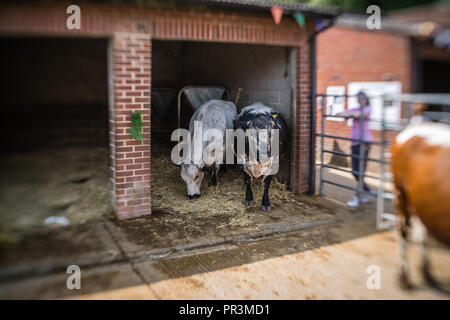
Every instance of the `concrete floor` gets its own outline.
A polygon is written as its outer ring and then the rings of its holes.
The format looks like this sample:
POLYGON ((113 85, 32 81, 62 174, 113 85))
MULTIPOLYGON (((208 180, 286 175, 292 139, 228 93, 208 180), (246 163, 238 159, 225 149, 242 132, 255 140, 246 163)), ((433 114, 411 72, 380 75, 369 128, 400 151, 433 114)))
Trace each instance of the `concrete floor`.
MULTIPOLYGON (((401 290, 397 281, 396 235, 389 231, 319 248, 281 256, 214 271, 208 271, 189 276, 179 277, 158 281, 148 284, 135 286, 76 297, 82 299, 449 299, 450 296, 430 289, 423 281, 418 271, 419 253, 416 246, 410 250, 412 277, 417 287, 410 291, 401 290), (373 264, 380 267, 381 289, 368 289, 366 283, 369 276, 366 269, 373 264)), ((450 281, 450 253, 437 248, 431 253, 437 277, 450 281)), ((146 274, 153 268, 145 264, 138 267, 146 274)), ((248 250, 257 251, 258 245, 254 250, 250 244, 245 248, 234 249, 241 252, 248 250)), ((199 268, 207 260, 207 256, 200 256, 198 260, 199 268)), ((229 252, 231 258, 233 253, 229 252)))
MULTIPOLYGON (((326 198, 331 199, 345 205, 355 194, 354 191, 338 187, 330 184, 324 183, 324 195, 326 198)), ((352 187, 356 188, 357 184, 353 176, 349 173, 329 168, 324 168, 324 179, 331 181, 336 182, 352 187)), ((373 178, 365 178, 366 184, 370 187, 372 191, 377 192, 379 181, 373 178)), ((320 173, 318 166, 316 169, 316 192, 319 192, 319 181, 320 176, 319 171, 320 173)), ((392 201, 385 200, 386 209, 390 212, 394 212, 393 211, 392 201)), ((386 192, 392 192, 392 183, 385 183, 384 188, 386 192)), ((376 199, 372 197, 371 202, 367 207, 375 209, 376 199)), ((373 175, 377 175, 377 173, 370 173, 373 175)))
MULTIPOLYGON (((288 254, 238 266, 186 276, 177 277, 153 283, 77 297, 84 299, 449 299, 450 295, 433 290, 424 283, 419 271, 420 260, 417 245, 413 245, 410 250, 411 276, 416 286, 414 290, 408 291, 402 290, 398 284, 398 263, 396 237, 396 231, 387 231, 309 250, 302 250, 298 253, 288 254), (369 290, 366 284, 368 276, 367 268, 372 265, 380 266, 381 288, 369 290)), ((450 252, 442 248, 433 248, 431 252, 436 275, 446 283, 450 283, 450 252)), ((297 243, 296 234, 291 234, 276 240, 265 240, 258 244, 254 243, 242 247, 225 249, 230 257, 238 256, 248 251, 256 252, 269 241, 281 242, 279 247, 289 248, 292 240, 297 243)), ((354 195, 352 191, 325 184, 324 189, 325 197, 344 204, 354 195)), ((350 174, 331 169, 325 169, 325 178, 356 187, 356 183, 350 174)), ((365 217, 354 226, 358 229, 370 228, 370 218, 365 217)), ((377 190, 378 180, 366 178, 366 182, 373 190, 377 190)), ((372 203, 366 206, 365 210, 375 212, 375 198, 372 203)), ((201 256, 197 263, 201 266, 209 259, 201 256)), ((303 238, 324 231, 316 230, 307 235, 303 231, 303 238)), ((393 212, 392 203, 386 202, 386 210, 393 212)), ((334 226, 327 231, 332 233, 343 226, 334 226)), ((385 189, 390 192, 393 186, 386 184, 385 189)), ((319 184, 319 173, 317 169, 317 191, 319 184)), ((306 246, 308 241, 303 242, 306 246)))
MULTIPOLYGON (((250 233, 244 229, 218 229, 213 226, 182 230, 177 237, 171 236, 170 224, 154 228, 162 218, 157 215, 122 223, 107 221, 61 232, 55 235, 35 238, 28 245, 6 252, 0 252, 0 299, 13 299, 85 298, 94 299, 448 299, 450 296, 431 288, 424 283, 418 271, 419 255, 416 247, 411 248, 410 253, 412 277, 416 287, 413 291, 402 291, 397 282, 398 262, 397 255, 396 234, 392 231, 380 232, 376 230, 373 203, 360 210, 349 211, 342 207, 313 197, 302 205, 317 208, 317 219, 308 219, 302 215, 287 222, 277 221, 270 214, 258 230, 250 233), (71 263, 81 266, 81 290, 68 290, 66 284, 67 277, 66 269, 71 263), (381 273, 381 290, 369 290, 366 285, 368 275, 367 268, 372 265, 379 266, 381 273)), ((438 246, 432 249, 433 272, 444 283, 450 283, 450 251, 438 246)), ((331 189, 337 201, 345 202, 352 192, 331 189)), ((329 179, 352 179, 328 172, 329 179)))

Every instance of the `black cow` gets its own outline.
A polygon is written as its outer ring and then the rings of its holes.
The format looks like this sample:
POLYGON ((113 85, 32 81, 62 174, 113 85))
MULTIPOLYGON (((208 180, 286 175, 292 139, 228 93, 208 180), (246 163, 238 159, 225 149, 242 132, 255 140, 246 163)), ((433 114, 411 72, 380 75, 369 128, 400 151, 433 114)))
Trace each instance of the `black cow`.
POLYGON ((287 126, 284 120, 278 111, 261 103, 257 102, 242 109, 236 121, 234 121, 235 129, 241 129, 249 133, 248 129, 252 129, 258 132, 262 129, 268 130, 268 139, 262 143, 258 142, 258 152, 256 158, 256 162, 252 163, 249 161, 249 136, 246 135, 246 141, 245 158, 244 162, 241 166, 243 170, 245 184, 247 188, 246 191, 245 202, 248 206, 253 204, 253 192, 251 186, 252 180, 262 176, 264 189, 261 208, 265 212, 270 211, 269 189, 272 178, 277 173, 273 171, 274 166, 279 164, 279 157, 272 157, 270 140, 272 142, 271 129, 279 129, 279 156, 286 152, 288 142, 289 134, 287 126), (270 160, 260 158, 261 152, 271 158, 270 160))

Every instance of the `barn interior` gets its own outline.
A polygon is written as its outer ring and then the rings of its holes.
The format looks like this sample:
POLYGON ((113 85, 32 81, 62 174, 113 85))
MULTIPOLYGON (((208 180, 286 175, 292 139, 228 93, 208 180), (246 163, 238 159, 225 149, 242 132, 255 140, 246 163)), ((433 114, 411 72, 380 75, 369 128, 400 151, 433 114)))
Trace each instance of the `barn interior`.
POLYGON ((1 71, 3 82, 1 93, 2 104, 1 111, 2 124, 0 133, 2 144, 0 194, 0 238, 5 241, 14 241, 34 230, 83 223, 111 214, 111 203, 109 173, 108 86, 107 75, 107 39, 71 38, 1 38, 1 71))
MULTIPOLYGON (((450 53, 444 48, 438 47, 429 41, 424 43, 414 43, 415 54, 414 55, 417 59, 413 60, 413 69, 415 77, 414 76, 413 85, 414 91, 420 93, 439 93, 446 94, 450 93, 450 84, 446 77, 446 76, 450 71, 450 53)), ((425 112, 429 118, 450 123, 450 118, 448 114, 450 111, 450 106, 437 104, 435 105, 428 105, 425 112)))
MULTIPOLYGON (((206 42, 160 41, 154 40, 152 44, 152 195, 152 209, 168 210, 167 203, 169 199, 177 198, 175 206, 184 206, 185 186, 180 177, 179 169, 172 164, 169 157, 172 147, 177 143, 169 141, 172 131, 177 128, 178 116, 178 95, 181 89, 186 87, 203 88, 198 91, 189 89, 180 95, 180 127, 188 128, 190 118, 197 107, 211 98, 235 101, 239 88, 243 89, 237 104, 238 112, 243 107, 259 101, 280 111, 291 132, 293 96, 295 85, 295 49, 288 47, 206 42), (167 167, 173 169, 172 184, 177 187, 165 190, 167 180, 166 173, 159 179, 158 172, 167 167), (163 197, 172 191, 178 193, 163 197), (209 91, 206 87, 212 87, 209 91)), ((277 177, 277 181, 290 187, 291 147, 283 157, 277 177)), ((231 166, 236 171, 228 183, 242 186, 242 174, 236 168, 231 166)), ((228 194, 234 192, 225 188, 227 179, 230 179, 230 172, 223 176, 221 187, 225 187, 219 194, 228 194)), ((204 179, 202 193, 208 194, 208 180, 204 179)), ((197 209, 190 203, 186 203, 186 211, 197 209)), ((242 194, 238 194, 237 199, 242 200, 242 194)))

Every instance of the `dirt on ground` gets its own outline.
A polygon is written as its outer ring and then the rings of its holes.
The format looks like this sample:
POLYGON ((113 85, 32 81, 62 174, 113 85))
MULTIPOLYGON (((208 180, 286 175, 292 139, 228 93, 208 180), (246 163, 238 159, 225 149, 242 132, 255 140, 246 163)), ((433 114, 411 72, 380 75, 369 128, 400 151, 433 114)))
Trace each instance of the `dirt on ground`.
MULTIPOLYGON (((23 240, 0 251, 0 297, 45 298, 67 297, 81 294, 83 298, 212 299, 351 299, 447 298, 423 286, 423 281, 417 273, 418 250, 412 251, 413 279, 420 287, 415 291, 404 292, 397 285, 398 264, 395 232, 376 234, 374 210, 351 211, 335 202, 320 197, 295 194, 276 182, 273 187, 271 212, 261 212, 259 203, 261 198, 259 186, 255 183, 255 206, 244 207, 245 189, 241 172, 236 168, 230 168, 227 174, 219 176, 219 186, 208 187, 206 179, 202 188, 202 199, 218 205, 228 197, 237 211, 223 205, 223 211, 206 210, 199 202, 190 202, 185 196, 185 186, 180 177, 179 167, 165 164, 159 172, 153 167, 152 184, 166 184, 165 179, 173 179, 174 186, 163 189, 153 188, 153 215, 120 222, 98 208, 101 198, 109 205, 108 169, 99 173, 99 164, 103 162, 94 155, 69 154, 65 157, 54 155, 54 159, 38 157, 37 164, 17 158, 9 160, 9 165, 28 163, 28 169, 35 182, 28 187, 27 170, 14 188, 22 191, 26 201, 18 204, 21 194, 17 190, 15 198, 7 199, 3 192, 8 189, 2 178, 1 197, 2 221, 8 217, 10 230, 35 230, 39 224, 40 232, 30 233, 23 240), (43 221, 49 214, 56 215, 51 205, 64 198, 63 190, 79 197, 58 212, 64 212, 72 223, 66 227, 43 226, 43 221), (84 271, 82 292, 72 292, 65 287, 67 265, 78 264, 84 271), (367 285, 367 268, 372 265, 379 265, 382 276, 381 290, 368 290, 367 285), (187 203, 189 210, 177 210, 175 201, 172 208, 165 202, 158 203, 158 193, 167 193, 179 201, 187 203), (104 181, 105 198, 89 197, 95 186, 88 183, 102 177, 104 181), (76 215, 67 209, 83 212, 82 204, 98 210, 90 215, 76 215), (30 217, 14 217, 14 212, 29 213, 30 217), (39 209, 35 214, 28 206, 36 202, 39 209), (44 201, 39 200, 48 192, 56 193, 44 201), (43 174, 30 172, 39 167, 43 174), (4 215, 6 208, 14 211, 4 215), (70 165, 63 165, 62 161, 70 161, 70 165)), ((433 250, 433 269, 438 278, 448 283, 449 253, 438 247, 433 250)), ((10 172, 9 179, 21 174, 10 172)))
MULTIPOLYGON (((0 189, 0 218, 1 230, 0 253, 0 284, 11 285, 22 279, 26 282, 31 278, 57 275, 71 263, 87 268, 105 267, 130 261, 139 261, 176 255, 213 246, 231 245, 252 239, 271 237, 278 234, 322 226, 352 217, 354 213, 331 201, 318 197, 297 194, 275 180, 270 190, 272 212, 263 212, 260 208, 262 189, 260 181, 254 182, 255 206, 246 207, 244 203, 245 189, 241 169, 230 166, 226 174, 219 174, 217 186, 208 186, 208 177, 204 179, 201 198, 191 201, 186 196, 186 187, 180 176, 180 168, 172 164, 166 153, 157 151, 154 147, 152 158, 152 215, 120 221, 112 215, 109 178, 108 149, 73 149, 15 155, 2 159, 2 166, 6 170, 0 189), (67 226, 43 223, 49 217, 64 217, 71 223, 67 226)), ((304 240, 298 250, 315 247, 314 243, 304 240)), ((329 243, 334 241, 323 234, 321 243, 329 243)), ((19 296, 28 290, 26 285, 19 296)), ((361 234, 373 232, 372 228, 361 234)), ((36 297, 42 295, 29 291, 36 297)))
POLYGON ((298 194, 290 189, 287 184, 281 182, 275 177, 272 181, 269 191, 271 206, 271 213, 263 213, 260 208, 263 193, 262 178, 253 180, 252 185, 254 196, 254 204, 250 206, 245 205, 244 199, 246 190, 242 170, 236 165, 227 165, 226 172, 222 169, 218 173, 217 186, 210 185, 210 175, 206 173, 201 186, 201 195, 199 199, 190 200, 186 195, 186 185, 180 176, 181 169, 172 163, 168 146, 155 143, 152 147, 152 210, 159 215, 163 221, 173 224, 182 224, 189 228, 202 228, 205 221, 213 222, 216 228, 233 227, 246 227, 250 231, 258 229, 258 221, 264 216, 270 216, 275 221, 288 221, 291 216, 302 216, 309 220, 317 218, 324 218, 349 212, 327 201, 319 200, 313 197, 298 194))
MULTIPOLYGON (((115 225, 124 232, 128 241, 140 246, 150 246, 154 248, 166 248, 171 246, 206 240, 212 241, 238 235, 250 235, 254 233, 269 232, 277 232, 298 225, 320 222, 351 215, 348 210, 327 200, 315 196, 295 195, 290 201, 274 203, 272 211, 268 213, 262 212, 258 206, 247 208, 244 213, 236 212, 225 212, 218 214, 206 212, 197 212, 183 213, 153 210, 153 215, 130 220, 116 221, 115 225)), ((243 202, 239 205, 244 206, 243 202)))
POLYGON ((67 223, 71 226, 82 224, 110 216, 112 211, 110 193, 109 168, 109 150, 105 148, 68 148, 55 150, 20 153, 2 156, 0 163, 2 178, 0 182, 0 245, 14 244, 25 237, 35 233, 58 228, 67 223))
POLYGON ((261 210, 262 189, 261 179, 253 181, 254 205, 246 206, 244 202, 245 194, 245 187, 242 171, 236 166, 228 166, 226 173, 219 172, 217 186, 209 186, 209 176, 205 175, 201 189, 201 197, 190 201, 186 195, 186 186, 180 175, 180 168, 173 164, 166 150, 152 153, 152 215, 130 220, 117 222, 117 226, 125 231, 127 240, 142 246, 149 245, 153 247, 167 247, 169 243, 173 245, 206 239, 216 239, 220 237, 228 237, 239 234, 248 234, 261 232, 265 230, 287 227, 301 223, 310 223, 342 217, 347 217, 351 214, 347 209, 332 202, 316 196, 301 195, 290 190, 286 185, 274 179, 270 188, 271 212, 265 212, 261 210))
MULTIPOLYGON (((83 299, 267 299, 304 299, 308 300, 327 299, 450 299, 449 292, 444 287, 439 289, 427 284, 420 272, 420 245, 411 245, 409 249, 410 274, 414 287, 410 290, 404 290, 399 284, 399 264, 396 232, 391 231, 363 236, 349 240, 303 250, 298 248, 289 252, 288 248, 292 246, 300 246, 307 241, 326 234, 333 237, 335 232, 341 233, 339 225, 320 231, 308 231, 255 242, 215 251, 157 261, 143 262, 134 266, 145 279, 145 284, 131 285, 110 290, 103 289, 91 294, 85 294, 77 297, 83 299), (378 280, 372 280, 376 268, 378 280)), ((450 252, 441 247, 432 247, 430 251, 433 273, 441 285, 448 285, 450 278, 450 252)))
MULTIPOLYGON (((2 235, 9 243, 0 248, 0 282, 54 272, 64 267, 67 263, 88 266, 133 259, 144 259, 148 256, 159 256, 171 252, 226 243, 302 229, 351 217, 352 213, 342 206, 317 196, 299 195, 287 189, 285 185, 275 181, 271 190, 272 212, 262 212, 260 206, 262 187, 255 182, 255 205, 250 207, 244 205, 245 188, 239 168, 229 168, 228 172, 219 176, 219 186, 209 188, 206 178, 203 185, 201 198, 190 202, 185 195, 185 185, 180 176, 180 167, 166 163, 159 171, 152 166, 152 215, 120 221, 111 215, 110 200, 109 175, 106 158, 108 150, 83 150, 55 154, 37 154, 27 157, 11 157, 4 163, 14 168, 23 168, 24 171, 10 170, 7 179, 15 182, 10 186, 2 181, 2 235), (70 222, 70 226, 45 225, 44 220, 50 216, 66 217, 70 222), (177 200, 165 203, 158 196, 165 193, 177 200), (167 184, 167 179, 172 179, 172 185, 167 184), (19 166, 13 166, 15 160, 19 166)), ((158 164, 157 160, 160 154, 155 153, 153 157, 153 165, 158 164)))

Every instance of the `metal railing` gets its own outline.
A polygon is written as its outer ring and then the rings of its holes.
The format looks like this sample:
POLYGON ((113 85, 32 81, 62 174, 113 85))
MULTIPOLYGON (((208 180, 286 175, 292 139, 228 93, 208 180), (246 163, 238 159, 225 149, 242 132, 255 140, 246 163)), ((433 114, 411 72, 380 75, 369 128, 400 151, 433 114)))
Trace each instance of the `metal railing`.
MULTIPOLYGON (((338 97, 342 98, 355 97, 350 95, 339 95, 317 94, 315 96, 321 98, 321 128, 320 133, 315 132, 315 136, 321 138, 320 156, 319 189, 319 195, 324 196, 324 184, 329 184, 350 190, 355 191, 359 200, 359 204, 363 194, 373 195, 368 191, 364 190, 363 186, 364 180, 363 182, 364 177, 379 179, 380 177, 335 166, 329 164, 325 164, 324 154, 328 153, 351 158, 358 158, 360 171, 364 166, 364 162, 369 161, 381 163, 387 163, 387 161, 382 159, 368 158, 365 157, 365 152, 367 148, 368 141, 364 140, 364 132, 365 122, 370 120, 365 118, 364 108, 360 106, 360 116, 359 120, 360 124, 360 132, 359 136, 363 138, 357 139, 347 137, 328 134, 325 133, 325 119, 330 117, 335 118, 347 118, 334 115, 327 114, 325 106, 325 98, 330 97, 336 98, 338 97), (357 188, 337 182, 335 182, 324 179, 324 168, 330 168, 341 171, 354 174, 358 177, 357 188), (325 149, 325 138, 354 142, 358 142, 360 145, 359 155, 325 149)), ((383 145, 388 142, 382 140, 380 141, 371 141, 370 144, 379 145, 383 145)))
MULTIPOLYGON (((360 118, 359 116, 360 130, 359 139, 355 139, 347 137, 325 134, 325 118, 339 118, 339 116, 327 114, 325 106, 325 101, 326 97, 341 98, 357 97, 349 95, 339 95, 317 94, 315 96, 321 99, 321 127, 320 132, 314 132, 315 137, 321 137, 320 147, 319 195, 324 196, 324 185, 328 184, 349 190, 355 191, 359 201, 359 206, 361 206, 361 199, 364 194, 374 196, 371 192, 364 190, 364 178, 367 177, 378 180, 378 186, 376 194, 377 227, 381 229, 392 227, 395 218, 394 214, 385 212, 385 200, 393 201, 394 197, 393 193, 385 191, 385 184, 392 182, 392 175, 390 169, 385 168, 390 165, 390 155, 388 148, 391 142, 387 138, 387 131, 398 131, 408 125, 412 114, 412 105, 418 102, 428 104, 436 104, 450 106, 450 94, 416 94, 386 95, 375 97, 382 99, 381 118, 376 120, 379 126, 380 136, 379 140, 370 142, 371 145, 379 145, 380 149, 379 158, 366 157, 365 153, 368 143, 364 138, 364 129, 366 120, 374 122, 374 119, 366 119, 363 106, 360 106, 360 118), (325 139, 332 139, 345 141, 358 142, 360 146, 359 155, 325 149, 325 139), (324 156, 326 153, 358 159, 360 171, 359 172, 325 163, 324 156), (339 182, 328 180, 324 178, 324 169, 326 168, 351 173, 358 177, 356 188, 339 182), (387 122, 385 111, 394 102, 400 103, 400 119, 394 122, 387 122), (365 161, 378 163, 380 166, 379 175, 367 174, 363 172, 364 164, 365 161)), ((446 112, 439 112, 433 121, 439 121, 450 124, 450 113, 446 112)), ((314 101, 315 107, 317 110, 317 101, 314 101)))

